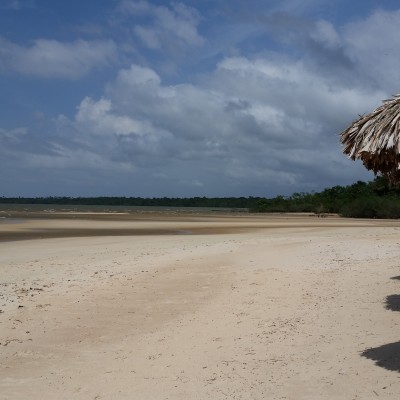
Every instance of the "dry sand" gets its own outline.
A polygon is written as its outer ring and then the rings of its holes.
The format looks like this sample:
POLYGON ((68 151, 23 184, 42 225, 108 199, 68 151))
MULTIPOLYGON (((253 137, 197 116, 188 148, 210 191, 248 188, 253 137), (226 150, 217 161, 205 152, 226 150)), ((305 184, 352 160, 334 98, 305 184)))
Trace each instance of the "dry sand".
POLYGON ((400 399, 400 344, 399 340, 400 302, 400 223, 396 221, 369 221, 299 216, 169 216, 153 214, 138 218, 84 216, 66 219, 56 214, 50 219, 3 220, 0 224, 0 351, 0 399, 136 399, 141 400, 182 399, 400 399))

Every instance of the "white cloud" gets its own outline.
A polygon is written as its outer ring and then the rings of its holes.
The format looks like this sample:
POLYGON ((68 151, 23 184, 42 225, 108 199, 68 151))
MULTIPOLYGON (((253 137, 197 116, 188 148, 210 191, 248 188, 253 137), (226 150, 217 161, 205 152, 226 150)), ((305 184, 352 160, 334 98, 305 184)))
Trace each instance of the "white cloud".
POLYGON ((119 8, 122 13, 130 13, 136 15, 145 15, 151 12, 153 7, 149 2, 142 0, 134 1, 136 0, 122 0, 120 3, 119 8))
POLYGON ((0 9, 13 10, 17 11, 20 10, 27 8, 34 8, 35 6, 35 0, 2 0, 2 2, 0 5, 0 9))
POLYGON ((149 28, 142 26, 136 26, 135 28, 135 32, 136 34, 146 46, 152 49, 159 49, 162 47, 161 38, 159 32, 158 32, 151 28, 149 28))
POLYGON ((335 28, 330 22, 323 20, 318 20, 315 26, 315 30, 311 32, 311 37, 316 41, 321 43, 329 48, 336 48, 340 46, 341 42, 340 37, 335 28))
POLYGON ((130 85, 128 86, 140 84, 154 83, 155 85, 159 85, 161 81, 159 75, 154 71, 148 68, 146 68, 136 65, 131 65, 130 69, 124 69, 119 71, 117 80, 120 84, 125 85, 130 85))
POLYGON ((117 59, 117 48, 113 41, 109 40, 103 41, 91 41, 77 40, 73 42, 63 43, 55 40, 41 39, 36 39, 31 47, 24 47, 0 37, 0 72, 14 72, 26 75, 36 76, 44 78, 64 78, 75 79, 87 73, 91 70, 97 68, 102 68, 110 65, 117 59))
POLYGON ((204 85, 183 84, 165 86, 157 73, 150 69, 134 65, 119 72, 115 81, 109 84, 104 98, 97 100, 85 98, 80 105, 74 123, 75 129, 85 137, 85 143, 94 153, 96 148, 106 157, 130 163, 143 170, 153 171, 158 168, 175 173, 183 168, 185 173, 184 181, 196 180, 203 183, 207 191, 205 170, 226 180, 226 184, 231 186, 238 182, 257 185, 264 181, 293 190, 314 189, 322 179, 333 179, 332 164, 338 169, 336 173, 344 179, 351 179, 352 174, 359 174, 359 168, 349 174, 349 168, 345 157, 341 155, 337 135, 342 127, 340 122, 346 115, 351 119, 360 109, 369 107, 377 96, 376 92, 342 86, 333 86, 327 78, 313 74, 300 62, 295 63, 262 58, 252 59, 243 57, 224 59, 204 85), (102 147, 95 138, 102 135, 102 147), (86 135, 94 135, 92 139, 86 135))
POLYGON ((341 86, 331 81, 331 77, 317 74, 301 61, 259 58, 255 59, 239 58, 229 58, 221 62, 218 66, 217 75, 213 84, 218 86, 219 90, 226 91, 231 94, 236 93, 252 103, 258 103, 258 114, 262 114, 264 109, 259 107, 266 107, 265 116, 271 115, 271 111, 267 109, 272 107, 287 121, 301 119, 304 123, 311 121, 332 122, 336 119, 347 115, 349 116, 369 110, 381 96, 382 92, 373 91, 369 88, 341 86))
POLYGON ((204 44, 205 40, 199 33, 197 28, 200 22, 200 16, 196 10, 179 2, 170 4, 170 7, 155 5, 147 1, 138 1, 126 0, 121 3, 120 8, 121 12, 148 18, 147 24, 139 23, 134 26, 134 33, 138 36, 145 46, 154 49, 162 50, 164 46, 173 47, 186 45, 195 46, 200 46, 204 44))
POLYGON ((153 129, 151 123, 147 121, 143 122, 137 120, 131 117, 122 115, 115 114, 112 109, 112 104, 110 100, 104 98, 97 101, 95 101, 88 97, 86 97, 79 105, 76 117, 76 121, 80 130, 84 130, 88 133, 98 135, 127 135, 131 134, 140 136, 145 134, 152 133, 153 129))
POLYGON ((387 90, 391 95, 394 90, 397 93, 400 89, 400 85, 396 85, 396 82, 400 82, 400 68, 398 68, 400 57, 399 35, 398 28, 400 25, 400 10, 395 11, 377 11, 364 20, 348 23, 343 30, 343 39, 347 54, 356 63, 359 74, 363 74, 375 84, 387 90))
POLYGON ((23 127, 19 127, 21 128, 16 128, 9 130, 4 129, 0 128, 0 142, 2 141, 6 141, 12 143, 16 143, 20 141, 23 136, 27 134, 27 128, 23 127))
POLYGON ((111 160, 98 152, 85 149, 77 149, 73 150, 65 146, 55 143, 50 143, 51 154, 26 154, 23 161, 31 168, 50 169, 79 168, 86 168, 94 170, 132 171, 134 168, 132 163, 114 160, 111 160))
POLYGON ((174 33, 173 34, 183 42, 193 45, 203 45, 204 40, 197 31, 197 25, 199 24, 200 20, 198 13, 193 9, 181 3, 172 3, 172 9, 168 9, 164 7, 157 7, 155 10, 155 15, 157 20, 156 27, 158 26, 161 31, 174 33))

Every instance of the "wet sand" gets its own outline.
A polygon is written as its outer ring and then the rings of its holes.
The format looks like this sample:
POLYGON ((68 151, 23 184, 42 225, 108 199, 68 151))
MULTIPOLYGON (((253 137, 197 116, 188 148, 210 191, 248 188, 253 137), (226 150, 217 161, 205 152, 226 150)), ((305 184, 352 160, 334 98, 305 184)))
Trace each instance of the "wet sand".
POLYGON ((399 261, 400 221, 356 220, 308 216, 264 215, 165 214, 125 215, 41 213, 35 215, 11 214, 12 220, 0 223, 0 399, 343 399, 397 399, 400 392, 400 365, 399 318, 400 272, 399 261))

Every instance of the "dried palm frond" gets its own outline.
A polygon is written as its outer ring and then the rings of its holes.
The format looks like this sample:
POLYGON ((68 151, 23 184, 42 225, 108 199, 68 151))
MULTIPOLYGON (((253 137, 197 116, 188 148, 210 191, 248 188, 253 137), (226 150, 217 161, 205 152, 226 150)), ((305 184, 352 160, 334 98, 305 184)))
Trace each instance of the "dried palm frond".
POLYGON ((343 152, 348 155, 352 160, 361 159, 365 167, 369 170, 373 170, 376 175, 378 172, 387 177, 393 183, 400 183, 400 94, 389 100, 385 100, 381 106, 369 114, 362 116, 356 120, 345 130, 340 134, 340 140, 344 147, 343 152))

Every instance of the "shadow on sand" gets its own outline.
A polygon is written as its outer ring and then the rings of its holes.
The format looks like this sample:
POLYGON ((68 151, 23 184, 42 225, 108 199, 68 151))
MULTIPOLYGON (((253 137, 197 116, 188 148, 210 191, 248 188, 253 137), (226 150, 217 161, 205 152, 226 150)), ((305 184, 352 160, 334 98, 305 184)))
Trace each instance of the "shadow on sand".
POLYGON ((396 294, 397 295, 390 295, 386 297, 385 306, 386 309, 393 311, 400 311, 400 295, 396 294))
POLYGON ((361 354, 362 356, 375 361, 375 364, 388 370, 400 372, 400 342, 396 342, 365 350, 361 354))
MULTIPOLYGON (((386 344, 375 348, 366 349, 360 355, 374 361, 377 366, 393 371, 400 372, 400 342, 386 344)), ((385 302, 385 309, 393 311, 400 311, 400 297, 399 293, 394 295, 387 295, 385 302)), ((395 276, 390 279, 396 280, 400 280, 400 276, 395 276)))

